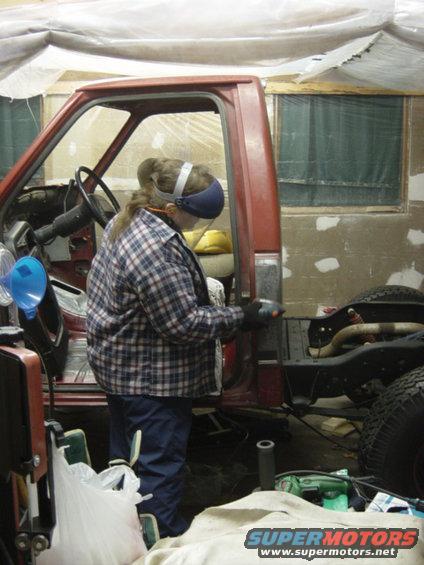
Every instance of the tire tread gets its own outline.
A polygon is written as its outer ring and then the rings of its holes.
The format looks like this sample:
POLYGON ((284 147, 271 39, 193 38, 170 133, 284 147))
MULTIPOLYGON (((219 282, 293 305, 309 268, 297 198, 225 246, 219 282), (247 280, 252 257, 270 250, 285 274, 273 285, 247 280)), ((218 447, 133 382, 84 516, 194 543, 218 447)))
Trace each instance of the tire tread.
POLYGON ((385 455, 388 448, 408 415, 414 412, 414 406, 423 410, 424 418, 424 367, 420 366, 404 375, 391 384, 376 400, 364 422, 363 430, 360 438, 358 459, 361 469, 368 474, 372 474, 381 478, 386 465, 385 455))
POLYGON ((368 302, 379 301, 384 302, 407 301, 424 303, 424 293, 416 289, 410 287, 399 285, 388 285, 384 286, 376 287, 363 292, 354 297, 350 302, 368 302))

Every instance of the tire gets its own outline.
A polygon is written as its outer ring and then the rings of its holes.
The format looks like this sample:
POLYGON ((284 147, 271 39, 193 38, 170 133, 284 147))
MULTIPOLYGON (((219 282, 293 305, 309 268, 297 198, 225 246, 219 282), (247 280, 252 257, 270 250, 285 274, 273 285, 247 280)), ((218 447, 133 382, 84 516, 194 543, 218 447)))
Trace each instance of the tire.
POLYGON ((365 420, 359 444, 359 463, 362 471, 368 475, 374 475, 380 485, 401 494, 409 496, 424 497, 424 367, 418 367, 398 379, 388 387, 375 402, 369 414, 365 420))
POLYGON ((413 288, 397 285, 388 285, 373 288, 363 292, 358 295, 351 300, 350 303, 369 302, 379 301, 384 302, 415 302, 424 303, 424 293, 413 288))

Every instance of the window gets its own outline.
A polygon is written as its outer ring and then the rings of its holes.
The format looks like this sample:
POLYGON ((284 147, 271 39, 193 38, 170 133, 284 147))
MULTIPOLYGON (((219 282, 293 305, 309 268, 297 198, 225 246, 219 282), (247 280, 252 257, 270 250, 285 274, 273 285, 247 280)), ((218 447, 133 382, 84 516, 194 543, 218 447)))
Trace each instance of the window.
MULTIPOLYGON (((104 175, 105 182, 114 192, 121 204, 125 204, 131 196, 134 191, 139 189, 139 184, 137 178, 137 167, 145 158, 152 157, 160 158, 165 157, 185 160, 195 163, 202 163, 208 166, 214 176, 218 178, 227 194, 226 164, 223 133, 220 114, 210 111, 198 111, 173 114, 158 114, 150 116, 143 120, 104 175)), ((227 206, 219 220, 229 222, 227 206)), ((213 226, 217 225, 217 219, 213 226)))
MULTIPOLYGON (((230 237, 232 230, 227 178, 227 162, 221 113, 207 110, 187 112, 153 114, 139 122, 121 149, 113 146, 118 136, 130 118, 129 104, 123 104, 126 110, 108 106, 93 106, 81 115, 57 143, 36 172, 23 189, 22 206, 17 205, 11 209, 11 218, 16 219, 19 212, 21 218, 29 219, 25 197, 27 193, 36 194, 39 188, 43 196, 47 194, 56 201, 59 213, 73 201, 74 191, 68 191, 69 180, 74 178, 76 169, 82 165, 95 169, 100 160, 110 157, 111 161, 102 177, 123 208, 140 187, 137 175, 138 165, 148 157, 170 157, 205 164, 222 184, 226 197, 226 204, 222 213, 214 222, 199 222, 199 229, 192 237, 197 242, 205 229, 224 231, 230 237)), ((53 220, 36 209, 36 218, 30 218, 33 226, 43 225, 53 220)), ((68 254, 68 242, 56 253, 57 243, 63 241, 58 238, 54 250, 48 249, 49 256, 57 261, 63 250, 68 254)), ((96 224, 96 241, 100 242, 103 230, 96 224)), ((102 195, 102 188, 96 187, 96 194, 102 195)), ((133 100, 135 110, 141 101, 133 100)), ((231 255, 229 266, 233 268, 231 255)))
POLYGON ((399 206, 401 202, 402 182, 404 99, 400 96, 324 95, 277 95, 277 126, 278 130, 277 167, 280 201, 283 206, 294 207, 343 206, 399 206))
POLYGON ((72 126, 62 138, 44 162, 44 185, 67 184, 74 175, 77 168, 83 165, 93 169, 110 145, 128 118, 128 112, 120 110, 95 106, 86 111, 72 126))
POLYGON ((39 132, 41 128, 41 95, 27 100, 11 100, 0 96, 0 178, 4 177, 8 171, 23 153, 39 132))

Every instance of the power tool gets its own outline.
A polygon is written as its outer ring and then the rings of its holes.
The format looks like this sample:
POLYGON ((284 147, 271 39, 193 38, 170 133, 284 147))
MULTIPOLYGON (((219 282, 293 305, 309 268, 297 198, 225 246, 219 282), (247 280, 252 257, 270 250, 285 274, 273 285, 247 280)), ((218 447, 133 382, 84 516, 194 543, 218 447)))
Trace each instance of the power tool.
POLYGON ((257 299, 261 303, 261 307, 258 313, 259 318, 265 320, 269 320, 275 318, 282 315, 285 311, 284 307, 278 302, 266 299, 257 299))
POLYGON ((334 473, 334 479, 329 476, 315 475, 299 476, 291 475, 282 477, 276 480, 275 485, 275 490, 287 492, 311 502, 320 504, 325 508, 340 511, 347 511, 349 502, 348 496, 351 485, 346 481, 338 479, 336 475, 343 476, 348 476, 347 469, 343 469, 334 473))

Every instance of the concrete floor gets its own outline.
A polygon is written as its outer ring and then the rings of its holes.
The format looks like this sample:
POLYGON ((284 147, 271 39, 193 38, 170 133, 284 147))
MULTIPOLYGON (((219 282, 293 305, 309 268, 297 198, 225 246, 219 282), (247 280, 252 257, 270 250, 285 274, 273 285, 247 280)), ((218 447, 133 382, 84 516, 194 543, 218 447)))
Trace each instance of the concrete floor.
MULTIPOLYGON (((343 448, 336 446, 318 435, 296 418, 266 420, 233 414, 228 421, 227 415, 211 414, 196 414, 193 419, 193 428, 188 450, 186 490, 181 511, 188 521, 206 507, 222 504, 246 495, 259 485, 257 450, 256 445, 257 441, 265 439, 275 441, 276 473, 298 469, 329 471, 346 468, 354 476, 359 474, 356 456, 354 451, 359 435, 355 432, 344 438, 329 436, 341 444, 343 448)), ((85 431, 93 466, 98 472, 107 467, 108 455, 108 416, 106 408, 87 409, 57 412, 55 417, 65 429, 81 428, 85 431)), ((311 415, 304 418, 306 422, 320 429, 320 425, 327 418, 311 415)), ((345 404, 345 399, 321 401, 323 405, 339 406, 345 404)))

